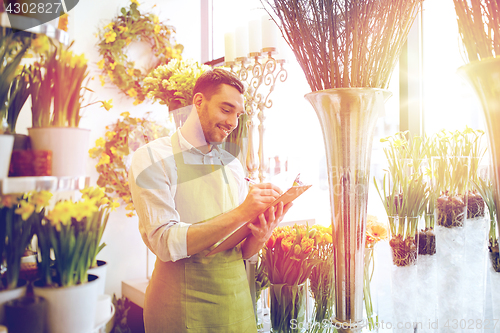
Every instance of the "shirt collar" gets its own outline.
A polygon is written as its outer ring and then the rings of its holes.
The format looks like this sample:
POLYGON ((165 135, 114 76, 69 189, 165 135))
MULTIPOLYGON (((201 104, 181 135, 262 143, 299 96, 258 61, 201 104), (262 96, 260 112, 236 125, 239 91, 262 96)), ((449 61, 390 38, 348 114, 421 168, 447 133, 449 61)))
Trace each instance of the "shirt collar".
POLYGON ((203 155, 211 155, 215 156, 220 157, 220 153, 221 154, 219 145, 212 145, 213 149, 209 152, 205 154, 195 147, 184 138, 180 130, 180 128, 179 127, 177 131, 178 133, 179 141, 181 150, 185 151, 188 150, 194 153, 200 154, 203 155))

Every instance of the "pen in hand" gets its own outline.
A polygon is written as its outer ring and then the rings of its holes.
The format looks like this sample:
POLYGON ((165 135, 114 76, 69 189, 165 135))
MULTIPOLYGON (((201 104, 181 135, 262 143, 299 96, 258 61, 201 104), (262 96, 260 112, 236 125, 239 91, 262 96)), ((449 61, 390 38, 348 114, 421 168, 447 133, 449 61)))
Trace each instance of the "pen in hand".
POLYGON ((258 184, 257 183, 251 179, 247 177, 243 178, 248 182, 250 183, 248 184, 254 185, 258 184))

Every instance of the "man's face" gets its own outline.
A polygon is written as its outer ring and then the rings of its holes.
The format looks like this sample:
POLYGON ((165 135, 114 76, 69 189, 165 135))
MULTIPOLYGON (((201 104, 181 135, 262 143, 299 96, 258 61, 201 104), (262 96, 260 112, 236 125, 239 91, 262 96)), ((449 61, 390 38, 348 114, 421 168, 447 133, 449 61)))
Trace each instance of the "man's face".
POLYGON ((207 143, 219 143, 224 141, 231 132, 235 129, 238 124, 238 119, 244 112, 244 104, 243 95, 235 88, 226 84, 222 84, 216 92, 212 96, 210 100, 204 97, 198 112, 201 125, 207 143))

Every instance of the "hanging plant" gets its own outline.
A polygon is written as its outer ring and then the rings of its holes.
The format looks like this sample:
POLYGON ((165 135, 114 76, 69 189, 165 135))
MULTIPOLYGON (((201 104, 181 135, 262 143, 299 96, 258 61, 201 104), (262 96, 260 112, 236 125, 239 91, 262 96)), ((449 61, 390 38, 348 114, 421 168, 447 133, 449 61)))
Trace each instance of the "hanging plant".
POLYGON ((140 104, 146 98, 143 88, 143 80, 151 70, 162 64, 166 64, 172 59, 180 59, 183 48, 182 44, 177 44, 174 38, 175 28, 160 22, 157 15, 150 13, 140 13, 137 0, 131 0, 130 6, 121 8, 120 15, 115 18, 98 33, 98 48, 101 59, 97 64, 102 73, 99 77, 103 86, 107 78, 129 97, 135 98, 134 105, 140 104), (135 67, 135 62, 128 59, 126 52, 128 45, 135 41, 141 41, 149 44, 152 52, 157 60, 149 70, 143 71, 135 67))

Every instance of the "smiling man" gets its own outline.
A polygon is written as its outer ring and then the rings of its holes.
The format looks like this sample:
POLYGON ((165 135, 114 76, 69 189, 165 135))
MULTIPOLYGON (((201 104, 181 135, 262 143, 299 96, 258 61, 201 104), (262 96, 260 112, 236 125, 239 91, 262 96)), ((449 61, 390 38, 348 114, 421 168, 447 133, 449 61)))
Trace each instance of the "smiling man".
POLYGON ((256 184, 247 192, 243 168, 238 160, 219 146, 237 126, 239 116, 244 113, 243 85, 234 75, 224 69, 215 69, 205 73, 198 79, 193 92, 193 108, 185 123, 169 138, 160 138, 140 148, 134 153, 129 174, 129 181, 133 200, 139 219, 139 229, 144 242, 157 256, 155 268, 146 292, 144 311, 145 328, 147 333, 180 332, 256 332, 255 318, 243 260, 251 257, 260 250, 291 205, 272 207, 264 214, 257 215, 281 194, 281 189, 271 184, 256 184), (248 221, 252 233, 239 245, 229 250, 207 257, 207 253, 214 248, 214 244, 248 221))

